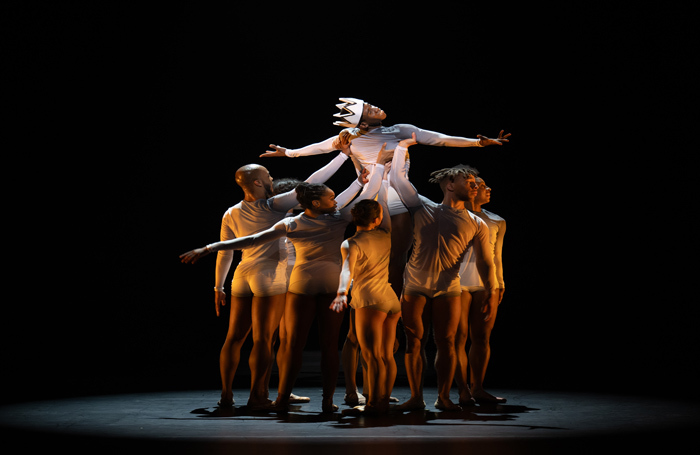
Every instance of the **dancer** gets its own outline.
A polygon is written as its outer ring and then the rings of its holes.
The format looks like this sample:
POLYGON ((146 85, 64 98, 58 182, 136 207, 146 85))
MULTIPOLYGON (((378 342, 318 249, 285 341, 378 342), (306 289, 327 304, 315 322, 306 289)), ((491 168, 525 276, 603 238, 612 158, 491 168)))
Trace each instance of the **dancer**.
POLYGON ((457 364, 455 378, 459 391, 461 405, 466 406, 476 403, 503 403, 507 400, 484 391, 483 384, 490 356, 490 337, 495 321, 497 308, 503 298, 505 287, 504 282, 502 252, 507 222, 501 217, 481 207, 490 201, 492 191, 481 177, 475 177, 478 188, 477 195, 471 203, 470 211, 485 221, 489 228, 489 236, 490 248, 493 252, 498 290, 497 305, 491 318, 485 320, 481 315, 482 303, 486 295, 483 283, 479 276, 473 249, 469 249, 460 267, 460 280, 462 288, 462 312, 456 338, 457 364), (472 341, 467 357, 466 344, 468 338, 472 341))
POLYGON ((407 176, 404 163, 407 147, 416 143, 415 137, 400 142, 394 152, 389 180, 411 213, 414 221, 414 242, 411 257, 405 268, 403 294, 401 299, 402 319, 406 335, 405 363, 412 397, 397 408, 403 410, 423 409, 425 405, 423 398, 422 381, 425 360, 424 347, 429 329, 422 319, 431 320, 437 351, 435 362, 438 384, 438 398, 434 404, 437 409, 447 411, 457 411, 462 408, 451 401, 449 396, 456 365, 455 338, 461 311, 461 288, 459 280, 459 265, 470 243, 475 251, 479 273, 487 289, 488 297, 484 303, 487 318, 491 317, 497 295, 491 291, 496 288, 493 258, 489 249, 488 228, 481 219, 470 214, 464 204, 474 198, 476 191, 473 168, 461 165, 433 172, 430 181, 440 184, 444 197, 440 205, 419 195, 407 176))
POLYGON ((297 200, 305 211, 300 215, 280 221, 271 228, 253 235, 215 243, 180 255, 182 261, 188 263, 194 262, 213 251, 239 249, 256 248, 271 242, 278 246, 277 240, 286 235, 295 246, 296 259, 290 278, 284 313, 287 342, 283 354, 278 356, 279 382, 277 399, 274 404, 275 410, 287 411, 292 387, 301 367, 302 353, 314 315, 318 316, 322 339, 323 412, 332 412, 338 409, 333 403, 333 395, 339 367, 337 345, 342 317, 328 308, 337 288, 341 264, 340 249, 345 230, 350 220, 350 208, 360 200, 375 197, 381 184, 381 175, 370 180, 367 185, 372 188, 348 204, 364 185, 368 172, 364 172, 336 200, 334 192, 323 184, 302 183, 296 187, 297 200), (345 208, 338 211, 338 205, 345 208))
MULTIPOLYGON (((349 284, 353 283, 351 305, 355 313, 355 327, 366 370, 366 380, 363 390, 368 402, 362 411, 369 413, 384 413, 388 411, 390 395, 396 376, 396 364, 394 358, 394 342, 396 338, 396 326, 401 314, 400 304, 388 280, 388 268, 391 237, 390 233, 391 225, 386 202, 388 182, 384 180, 377 200, 363 200, 352 208, 352 214, 357 230, 355 235, 343 242, 341 248, 343 263, 337 295, 330 307, 339 313, 347 307, 349 284)), ((378 164, 384 164, 385 145, 378 157, 378 164)))
MULTIPOLYGON (((277 243, 246 250, 235 270, 231 284, 231 306, 227 336, 220 354, 220 371, 222 383, 220 406, 226 407, 234 405, 232 384, 240 359, 240 349, 252 329, 253 345, 249 358, 251 373, 251 390, 248 406, 254 409, 268 406, 268 372, 272 359, 272 346, 274 333, 278 326, 284 307, 287 284, 285 273, 286 265, 277 243)), ((244 192, 244 199, 227 210, 222 218, 221 233, 222 241, 253 234, 269 228, 284 217, 297 202, 293 191, 273 196, 272 179, 267 169, 257 164, 251 164, 239 168, 235 174, 236 182, 244 192)), ((227 304, 224 285, 233 260, 233 251, 221 251, 217 256, 215 276, 215 307, 217 316, 221 315, 221 307, 227 304)), ((341 153, 326 166, 309 177, 308 182, 323 182, 330 178, 347 159, 349 150, 341 153)))
MULTIPOLYGON (((259 157, 296 157, 327 153, 341 148, 341 141, 350 141, 351 157, 358 172, 362 169, 372 170, 382 144, 386 143, 388 151, 394 149, 400 140, 410 139, 414 134, 418 144, 451 147, 479 147, 502 144, 509 141, 510 134, 504 135, 501 130, 497 138, 493 139, 480 135, 475 139, 449 135, 418 128, 409 124, 398 124, 391 126, 385 126, 381 123, 386 119, 387 115, 384 110, 356 98, 340 98, 341 103, 336 105, 341 111, 333 116, 338 119, 333 124, 352 130, 344 136, 333 136, 323 141, 298 149, 290 149, 276 145, 270 144, 270 149, 259 157)), ((388 196, 389 213, 392 218, 392 248, 390 260, 390 281, 397 295, 400 296, 403 271, 411 241, 411 219, 407 209, 391 187, 388 196)))

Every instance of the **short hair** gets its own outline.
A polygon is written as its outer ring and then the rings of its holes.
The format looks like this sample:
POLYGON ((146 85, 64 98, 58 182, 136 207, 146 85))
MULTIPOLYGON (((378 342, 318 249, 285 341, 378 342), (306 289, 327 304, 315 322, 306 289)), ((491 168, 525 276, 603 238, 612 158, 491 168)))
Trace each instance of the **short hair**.
POLYGON ((313 208, 312 200, 319 200, 326 192, 328 188, 325 184, 301 182, 295 187, 297 200, 303 209, 313 208))
POLYGON ((377 201, 370 199, 365 199, 358 202, 352 207, 351 212, 353 222, 356 226, 365 227, 369 225, 375 219, 380 216, 381 210, 381 206, 377 201))
POLYGON ((280 194, 288 192, 296 188, 296 186, 302 182, 298 179, 289 177, 282 178, 273 180, 273 190, 275 194, 280 194))
POLYGON ((446 168, 432 172, 430 175, 429 183, 436 183, 441 184, 444 180, 449 178, 450 181, 454 181, 457 176, 461 175, 466 178, 470 175, 476 177, 479 171, 472 167, 467 165, 460 164, 450 168, 446 168))

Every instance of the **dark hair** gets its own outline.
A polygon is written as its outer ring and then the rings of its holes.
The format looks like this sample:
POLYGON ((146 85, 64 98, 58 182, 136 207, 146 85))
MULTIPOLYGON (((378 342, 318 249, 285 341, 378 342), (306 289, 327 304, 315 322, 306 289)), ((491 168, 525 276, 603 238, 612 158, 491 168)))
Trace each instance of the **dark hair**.
POLYGON ((312 201, 320 199, 326 192, 328 188, 326 185, 319 183, 313 183, 301 182, 296 187, 296 196, 299 203, 304 209, 313 208, 312 201))
POLYGON ((288 192, 294 189, 301 182, 299 179, 288 177, 273 180, 273 190, 275 194, 280 194, 288 192))
POLYGON ((354 224, 357 226, 366 227, 375 219, 380 216, 381 205, 377 201, 370 199, 365 199, 358 202, 352 207, 351 212, 354 224))
POLYGON ((471 175, 476 176, 478 175, 478 171, 474 168, 470 166, 460 164, 450 168, 445 168, 431 173, 429 183, 441 183, 445 178, 449 178, 450 181, 454 181, 454 180, 459 174, 466 178, 471 175))

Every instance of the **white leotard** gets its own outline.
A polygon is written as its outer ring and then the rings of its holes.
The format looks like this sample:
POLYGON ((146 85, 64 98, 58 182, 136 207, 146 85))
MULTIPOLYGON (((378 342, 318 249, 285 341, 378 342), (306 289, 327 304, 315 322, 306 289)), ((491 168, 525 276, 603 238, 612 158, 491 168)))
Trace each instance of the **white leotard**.
MULTIPOLYGON (((344 238, 345 229, 351 220, 350 211, 353 205, 363 199, 376 197, 381 185, 383 165, 382 169, 366 185, 369 189, 353 200, 354 196, 363 188, 355 179, 348 189, 335 198, 341 210, 334 213, 313 218, 303 214, 289 218, 282 215, 282 219, 269 229, 254 234, 209 245, 220 251, 227 250, 242 249, 244 252, 249 249, 259 249, 270 243, 272 249, 279 250, 279 239, 285 236, 294 244, 296 259, 289 281, 288 291, 301 294, 333 293, 337 290, 341 259, 340 246, 344 238)), ((286 262, 282 261, 283 267, 286 271, 286 262)))
MULTIPOLYGON (((231 290, 232 295, 242 297, 252 295, 274 295, 286 292, 286 255, 281 251, 279 242, 272 242, 244 250, 241 259, 235 270, 231 290)), ((220 237, 221 241, 248 236, 266 230, 284 218, 288 210, 297 205, 295 190, 269 198, 252 201, 242 201, 226 210, 222 218, 220 237)), ((341 153, 328 164, 311 175, 307 180, 312 183, 322 183, 332 176, 347 159, 347 155, 341 153)), ((222 287, 230 265, 229 261, 217 261, 216 287, 222 287)), ((222 258, 234 254, 231 250, 218 252, 222 258)))
POLYGON ((358 252, 353 272, 353 286, 350 293, 351 297, 350 305, 356 309, 371 306, 381 311, 395 313, 401 311, 400 303, 389 282, 388 270, 391 244, 391 233, 380 228, 367 231, 357 231, 355 235, 348 239, 348 243, 354 243, 358 252))
MULTIPOLYGON (((505 288, 503 271, 502 258, 503 237, 505 233, 506 223, 503 218, 482 208, 481 212, 471 212, 475 215, 485 221, 489 228, 489 234, 490 251, 493 252, 496 271, 496 278, 499 288, 505 288)), ((469 288, 483 287, 483 283, 479 275, 476 265, 476 260, 472 247, 467 252, 460 266, 460 280, 462 289, 469 288)))
MULTIPOLYGON (((398 146, 394 154, 394 165, 390 173, 390 181, 411 213, 414 221, 414 240, 412 253, 404 272, 404 293, 428 294, 427 297, 438 296, 433 291, 456 295, 461 293, 459 278, 459 268, 467 248, 476 242, 483 251, 489 251, 489 232, 485 222, 465 209, 459 210, 429 200, 419 195, 408 179, 403 164, 405 148, 398 146)), ((487 254, 484 258, 489 265, 489 269, 493 271, 493 259, 491 254, 487 254)), ((493 285, 491 278, 489 286, 493 285)))

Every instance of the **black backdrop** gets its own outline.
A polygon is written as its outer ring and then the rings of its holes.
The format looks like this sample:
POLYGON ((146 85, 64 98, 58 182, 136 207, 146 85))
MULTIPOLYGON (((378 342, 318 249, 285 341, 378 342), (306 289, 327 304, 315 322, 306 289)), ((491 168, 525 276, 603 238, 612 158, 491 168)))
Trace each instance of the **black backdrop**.
MULTIPOLYGON (((332 156, 259 160, 269 143, 298 148, 338 133, 332 119, 338 96, 360 97, 387 110, 386 124, 406 123, 456 136, 497 135, 501 128, 514 135, 508 146, 479 149, 446 149, 417 146, 412 151, 411 179, 423 194, 437 200, 440 192, 426 180, 432 170, 462 162, 477 167, 494 191, 488 208, 507 219, 504 255, 507 290, 493 337, 493 355, 488 380, 494 386, 655 393, 661 388, 680 394, 697 379, 690 371, 698 344, 694 324, 698 313, 692 292, 693 211, 687 140, 688 99, 696 90, 683 85, 695 63, 684 59, 662 64, 687 42, 682 10, 669 12, 670 18, 633 11, 546 10, 460 7, 334 7, 332 11, 298 5, 215 8, 169 2, 164 7, 42 2, 7 8, 8 117, 5 179, 7 263, 3 324, 4 400, 155 389, 218 387, 218 352, 226 331, 226 320, 215 318, 212 301, 213 257, 194 266, 180 265, 177 254, 217 239, 221 214, 242 197, 231 176, 242 163, 263 162, 275 177, 308 175, 332 156), (673 34, 659 31, 672 22, 673 34)), ((348 164, 328 184, 341 190, 355 175, 348 164)))

